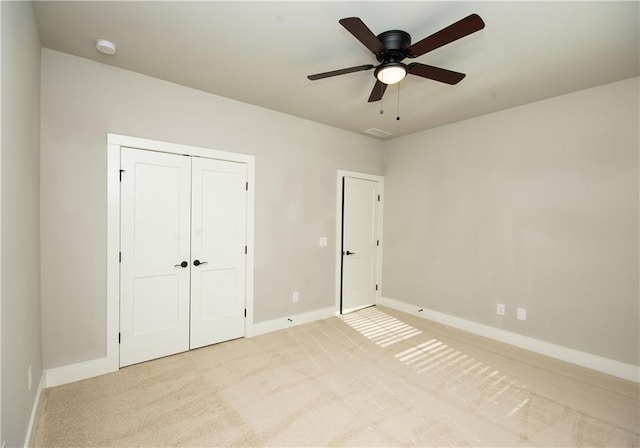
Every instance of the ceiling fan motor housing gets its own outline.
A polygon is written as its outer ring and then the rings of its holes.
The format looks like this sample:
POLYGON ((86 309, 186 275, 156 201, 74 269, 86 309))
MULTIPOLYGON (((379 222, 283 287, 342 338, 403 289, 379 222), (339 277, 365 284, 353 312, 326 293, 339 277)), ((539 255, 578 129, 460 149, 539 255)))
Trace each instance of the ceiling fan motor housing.
POLYGON ((381 33, 376 37, 381 41, 385 48, 385 51, 376 54, 377 60, 382 63, 395 62, 400 62, 408 56, 408 49, 411 44, 411 37, 407 32, 400 30, 392 30, 381 33))

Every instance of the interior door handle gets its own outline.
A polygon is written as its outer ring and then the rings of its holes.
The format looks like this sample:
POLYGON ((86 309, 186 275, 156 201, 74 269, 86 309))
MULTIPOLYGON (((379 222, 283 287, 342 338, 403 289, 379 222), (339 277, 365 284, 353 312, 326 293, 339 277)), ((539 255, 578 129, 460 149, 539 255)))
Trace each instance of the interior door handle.
POLYGON ((209 262, 203 261, 202 262, 197 259, 193 261, 194 266, 196 266, 203 265, 208 263, 209 262))
POLYGON ((351 252, 347 250, 345 253, 345 255, 354 255, 355 253, 356 252, 351 252))
POLYGON ((179 267, 186 268, 188 266, 188 262, 187 261, 183 261, 179 264, 174 265, 174 267, 179 267))

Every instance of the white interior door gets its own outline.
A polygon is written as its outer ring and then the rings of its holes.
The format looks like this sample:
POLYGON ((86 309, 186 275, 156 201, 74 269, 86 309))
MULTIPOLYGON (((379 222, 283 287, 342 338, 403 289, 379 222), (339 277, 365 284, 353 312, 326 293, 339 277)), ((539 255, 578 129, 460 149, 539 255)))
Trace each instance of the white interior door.
POLYGON ((188 350, 189 346, 190 218, 191 162, 189 157, 123 148, 121 158, 122 177, 121 188, 121 240, 120 367, 188 350))
POLYGON ((246 225, 247 190, 246 192, 247 164, 201 158, 194 158, 192 164, 192 248, 191 285, 191 337, 190 348, 195 348, 245 336, 245 329, 246 225))
POLYGON ((374 181, 348 177, 344 177, 343 186, 343 228, 341 312, 345 313, 376 304, 378 241, 378 183, 374 181))

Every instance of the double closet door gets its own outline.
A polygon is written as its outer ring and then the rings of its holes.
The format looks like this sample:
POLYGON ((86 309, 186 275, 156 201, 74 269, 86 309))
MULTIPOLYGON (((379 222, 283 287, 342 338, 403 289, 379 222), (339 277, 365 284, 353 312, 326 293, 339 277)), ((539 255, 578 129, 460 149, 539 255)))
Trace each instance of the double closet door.
POLYGON ((125 366, 244 336, 245 321, 247 204, 247 165, 242 163, 123 148, 121 155, 121 211, 120 366, 125 366))

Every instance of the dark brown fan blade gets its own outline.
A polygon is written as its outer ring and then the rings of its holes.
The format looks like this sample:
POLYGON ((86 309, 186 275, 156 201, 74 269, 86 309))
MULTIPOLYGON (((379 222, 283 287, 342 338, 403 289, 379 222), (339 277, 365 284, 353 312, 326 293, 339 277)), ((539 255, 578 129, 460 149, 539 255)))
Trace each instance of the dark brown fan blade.
POLYGON ((377 37, 362 21, 362 20, 356 17, 349 18, 344 18, 338 21, 340 24, 374 54, 380 53, 385 51, 385 47, 377 37))
POLYGON ((373 102, 380 101, 382 98, 386 90, 387 86, 388 85, 383 83, 378 80, 376 80, 376 82, 369 97, 368 102, 373 102))
POLYGON ((483 20, 476 14, 472 14, 457 22, 425 38, 409 47, 408 52, 410 57, 415 58, 440 47, 480 30, 485 27, 483 20))
POLYGON ((459 83, 466 75, 465 74, 441 68, 419 63, 411 63, 407 65, 407 72, 414 75, 430 79, 452 85, 459 83))
POLYGON ((374 68, 374 65, 367 64, 369 65, 364 65, 348 68, 322 73, 307 76, 309 80, 317 80, 335 76, 351 73, 355 72, 368 70, 374 68))

